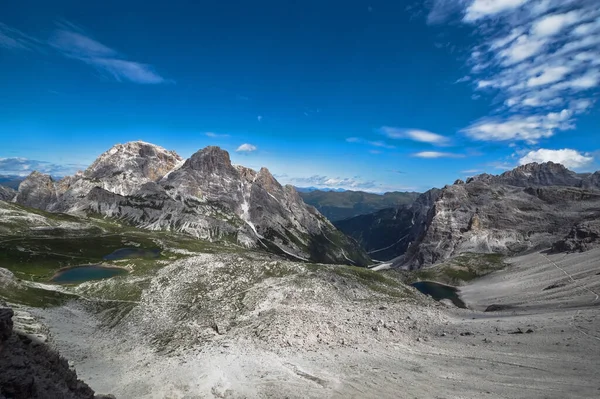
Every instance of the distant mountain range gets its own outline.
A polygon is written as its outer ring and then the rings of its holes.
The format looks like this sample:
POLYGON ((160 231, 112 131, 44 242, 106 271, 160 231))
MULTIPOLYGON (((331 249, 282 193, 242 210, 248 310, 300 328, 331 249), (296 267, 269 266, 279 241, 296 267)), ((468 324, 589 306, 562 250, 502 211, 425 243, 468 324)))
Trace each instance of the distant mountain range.
POLYGON ((12 189, 17 190, 19 185, 25 178, 24 176, 4 175, 0 175, 0 186, 3 186, 8 187, 12 189))
POLYGON ((382 195, 358 191, 347 191, 339 192, 315 190, 308 192, 301 192, 300 195, 307 204, 314 206, 317 210, 331 221, 335 222, 387 208, 410 204, 421 194, 413 192, 390 192, 382 195))
POLYGON ((348 191, 348 190, 341 188, 327 188, 307 187, 299 187, 295 186, 295 189, 300 193, 306 193, 315 191, 332 192, 343 192, 348 191))
POLYGON ((38 172, 33 172, 19 185, 16 194, 8 188, 1 193, 3 199, 41 210, 79 215, 98 215, 139 227, 154 230, 172 230, 207 240, 230 242, 244 247, 261 249, 296 259, 327 263, 338 263, 364 266, 370 263, 370 259, 355 241, 342 234, 324 217, 312 207, 306 205, 293 186, 281 186, 266 168, 257 171, 241 166, 233 166, 228 153, 217 147, 207 147, 195 153, 187 161, 172 151, 145 142, 131 142, 116 145, 104 153, 84 171, 58 180, 38 172))

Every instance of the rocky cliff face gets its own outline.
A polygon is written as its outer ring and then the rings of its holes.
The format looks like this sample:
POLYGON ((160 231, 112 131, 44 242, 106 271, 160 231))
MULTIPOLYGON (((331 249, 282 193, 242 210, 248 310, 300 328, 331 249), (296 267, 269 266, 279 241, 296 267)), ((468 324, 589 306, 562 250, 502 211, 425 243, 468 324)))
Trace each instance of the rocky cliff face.
POLYGON ((418 237, 397 261, 396 265, 412 268, 427 266, 464 252, 500 253, 513 254, 533 249, 549 248, 559 237, 564 236, 573 225, 588 220, 593 220, 599 216, 600 195, 599 186, 584 184, 585 179, 556 163, 526 165, 498 176, 485 175, 471 180, 466 184, 457 184, 445 187, 429 212, 429 222, 425 224, 418 237))
POLYGON ((0 201, 10 201, 15 197, 16 193, 16 191, 8 187, 7 187, 0 185, 0 201))
MULTIPOLYGON (((338 228, 361 242, 374 259, 386 260, 396 258, 394 264, 399 267, 418 268, 433 264, 464 252, 497 253, 514 254, 537 248, 547 248, 566 236, 575 224, 594 220, 600 216, 600 173, 579 175, 558 164, 551 163, 535 164, 522 166, 497 176, 485 174, 469 179, 466 183, 460 180, 440 190, 433 190, 422 195, 413 206, 390 210, 337 223, 338 228)), ((572 233, 573 237, 564 239, 567 247, 576 249, 583 245, 587 248, 594 239, 593 231, 587 236, 588 226, 579 233, 572 233)))
POLYGON ((533 163, 521 166, 497 176, 481 175, 477 180, 486 181, 491 184, 515 186, 518 187, 543 186, 563 186, 578 187, 582 185, 582 178, 574 172, 569 170, 561 164, 557 164, 552 162, 542 163, 543 164, 533 163))
POLYGON ((600 220, 590 220, 592 221, 582 222, 572 227, 568 234, 563 239, 559 240, 552 245, 553 252, 583 252, 594 248, 600 246, 600 220))
POLYGON ((256 171, 232 164, 227 152, 217 147, 208 147, 199 151, 184 161, 175 153, 147 143, 135 142, 116 146, 102 155, 85 171, 55 182, 50 177, 35 172, 21 183, 15 202, 48 211, 81 214, 97 214, 121 220, 136 226, 156 230, 166 229, 186 233, 206 240, 229 240, 248 247, 260 248, 291 257, 315 261, 367 265, 369 258, 353 241, 342 234, 313 208, 305 205, 292 186, 282 187, 266 168, 256 171))
POLYGON ((421 195, 417 199, 412 205, 406 205, 395 208, 389 208, 370 214, 360 216, 336 222, 335 224, 338 229, 356 240, 362 245, 373 259, 384 261, 390 260, 404 254, 411 243, 417 239, 424 226, 428 223, 428 212, 435 202, 441 191, 437 189, 432 189, 421 195))
POLYGON ((42 399, 53 398, 76 399, 108 399, 113 396, 95 395, 93 390, 83 382, 77 379, 77 375, 69 366, 67 361, 49 348, 46 344, 24 334, 13 331, 13 310, 6 307, 0 307, 0 399, 42 399))

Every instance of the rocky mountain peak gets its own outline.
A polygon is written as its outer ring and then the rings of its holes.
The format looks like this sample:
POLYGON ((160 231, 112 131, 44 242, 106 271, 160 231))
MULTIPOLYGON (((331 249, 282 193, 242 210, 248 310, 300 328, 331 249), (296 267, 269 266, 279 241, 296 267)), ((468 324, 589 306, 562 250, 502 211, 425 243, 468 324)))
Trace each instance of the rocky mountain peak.
POLYGON ((116 145, 104 153, 82 174, 65 178, 58 182, 53 182, 49 175, 33 174, 23 183, 15 202, 53 212, 81 214, 98 214, 143 228, 172 230, 209 240, 234 240, 245 247, 262 248, 289 257, 320 262, 338 262, 364 265, 369 262, 368 256, 350 240, 339 232, 320 214, 305 204, 292 187, 283 189, 266 167, 257 172, 241 166, 233 166, 228 152, 216 146, 210 146, 200 150, 184 162, 177 154, 143 141, 116 145))
POLYGON ((253 183, 257 176, 257 172, 255 170, 239 165, 235 165, 235 169, 239 172, 240 175, 246 182, 253 183))
POLYGON ((16 196, 14 197, 14 201, 24 205, 41 209, 47 209, 48 206, 57 200, 57 193, 54 185, 54 181, 50 175, 44 174, 34 170, 26 179, 21 182, 16 196))
POLYGON ((282 189, 282 187, 278 181, 277 181, 266 167, 262 167, 258 173, 255 181, 269 192, 276 190, 278 191, 282 189))
POLYGON ((92 179, 99 179, 115 177, 117 174, 127 173, 139 178, 151 181, 157 181, 174 168, 183 160, 175 151, 169 151, 159 146, 139 141, 116 145, 101 155, 85 172, 85 177, 92 179))
POLYGON ((231 162, 229 153, 217 146, 209 146, 194 153, 185 163, 183 167, 206 173, 212 173, 225 172, 225 174, 235 173, 236 171, 231 162))
POLYGON ((550 162, 544 163, 532 163, 520 166, 510 171, 504 173, 494 179, 496 183, 522 187, 531 186, 577 186, 581 180, 575 172, 571 171, 561 164, 550 162))

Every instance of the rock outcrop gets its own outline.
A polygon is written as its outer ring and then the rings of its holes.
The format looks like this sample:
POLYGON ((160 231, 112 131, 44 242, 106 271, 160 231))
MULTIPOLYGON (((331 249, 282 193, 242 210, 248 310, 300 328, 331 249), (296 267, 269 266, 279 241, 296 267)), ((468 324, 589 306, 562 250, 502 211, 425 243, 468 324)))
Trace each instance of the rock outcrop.
POLYGON ((354 241, 345 236, 313 208, 304 203, 293 187, 280 185, 266 168, 256 171, 232 164, 228 153, 218 147, 208 147, 197 152, 185 161, 174 152, 144 142, 134 142, 115 146, 103 154, 85 171, 56 182, 48 176, 35 172, 22 182, 15 202, 52 212, 79 214, 95 214, 116 219, 142 228, 182 232, 202 239, 231 241, 244 246, 259 248, 294 258, 321 262, 365 265, 369 263, 369 258, 354 241))
POLYGON ((68 362, 57 353, 50 349, 47 345, 32 337, 13 331, 13 310, 0 303, 0 399, 42 399, 53 398, 76 399, 108 399, 112 396, 95 395, 93 390, 86 384, 78 379, 75 371, 69 368, 68 362))
POLYGON ((16 191, 8 187, 0 185, 0 201, 10 201, 15 197, 16 193, 16 191))
POLYGON ((552 247, 552 252, 583 252, 594 248, 600 245, 600 220, 595 220, 593 221, 583 222, 573 226, 565 238, 554 243, 552 247))
MULTIPOLYGON (((528 250, 546 248, 567 235, 571 226, 596 219, 600 216, 600 187, 598 182, 600 174, 580 175, 567 169, 562 165, 550 163, 525 165, 497 176, 485 174, 468 179, 467 184, 459 180, 453 185, 423 194, 414 204, 425 204, 421 208, 421 215, 413 219, 415 206, 374 214, 339 222, 336 226, 363 244, 374 259, 385 260, 395 258, 394 264, 399 267, 418 268, 439 262, 464 252, 517 254, 528 250), (374 242, 379 242, 380 250, 376 250, 374 242), (376 240, 371 239, 376 232, 376 240)), ((594 239, 593 227, 587 226, 573 237, 555 245, 573 250, 589 246, 594 239)))
POLYGON ((58 200, 57 192, 54 181, 51 176, 34 171, 19 185, 19 189, 16 196, 14 197, 14 201, 20 204, 27 206, 44 210, 52 207, 58 200))

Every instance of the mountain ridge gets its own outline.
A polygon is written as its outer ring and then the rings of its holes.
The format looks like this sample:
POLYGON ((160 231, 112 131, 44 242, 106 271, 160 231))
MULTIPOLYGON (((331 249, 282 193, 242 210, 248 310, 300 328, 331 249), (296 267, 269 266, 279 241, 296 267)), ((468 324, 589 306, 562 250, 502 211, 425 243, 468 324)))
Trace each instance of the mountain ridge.
POLYGON ((464 252, 499 253, 510 255, 534 249, 551 247, 557 240, 564 239, 574 225, 600 217, 600 173, 578 174, 559 164, 549 162, 524 165, 496 176, 487 174, 478 175, 465 181, 458 180, 452 185, 426 192, 411 206, 403 206, 336 223, 337 228, 359 241, 370 255, 379 260, 393 260, 394 267, 421 268, 437 263, 464 252))
POLYGON ((213 146, 199 150, 186 160, 175 153, 145 142, 131 142, 113 146, 84 171, 57 181, 46 175, 35 171, 22 182, 13 201, 23 205, 48 211, 78 214, 95 214, 116 219, 135 226, 155 230, 173 230, 207 240, 229 240, 246 247, 260 248, 299 259, 333 263, 348 263, 364 266, 370 262, 368 257, 353 241, 342 234, 324 217, 312 207, 306 205, 292 186, 281 186, 265 167, 257 172, 241 166, 232 165, 228 152, 213 146))

